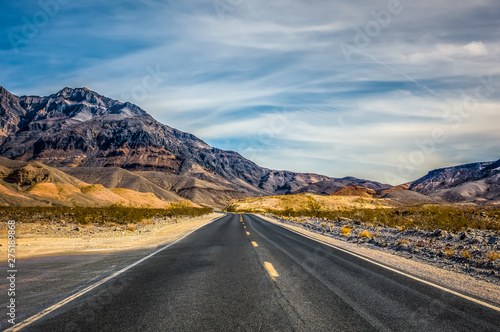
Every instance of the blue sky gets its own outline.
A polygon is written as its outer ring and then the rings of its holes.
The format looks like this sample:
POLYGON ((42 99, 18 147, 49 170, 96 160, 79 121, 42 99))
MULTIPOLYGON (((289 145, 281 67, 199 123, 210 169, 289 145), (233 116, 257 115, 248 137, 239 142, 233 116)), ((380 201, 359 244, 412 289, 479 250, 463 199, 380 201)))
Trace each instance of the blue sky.
POLYGON ((431 169, 470 162, 500 159, 498 145, 500 134, 500 42, 500 2, 493 0, 459 2, 450 0, 437 1, 323 1, 311 0, 263 1, 259 0, 173 1, 144 0, 103 2, 98 1, 41 0, 2 3, 0 26, 0 85, 18 95, 49 95, 65 87, 86 87, 109 97, 137 104, 163 123, 193 133, 213 146, 236 151, 265 167, 319 173, 337 177, 350 175, 395 184, 416 179, 431 169))

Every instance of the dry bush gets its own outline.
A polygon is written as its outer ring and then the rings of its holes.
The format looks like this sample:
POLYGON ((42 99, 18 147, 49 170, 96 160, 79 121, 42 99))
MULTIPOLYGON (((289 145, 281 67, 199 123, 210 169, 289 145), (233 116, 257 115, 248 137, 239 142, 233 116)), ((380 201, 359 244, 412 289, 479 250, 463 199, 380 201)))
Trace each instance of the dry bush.
POLYGON ((491 262, 495 260, 500 259, 500 252, 492 252, 494 251, 486 253, 486 257, 489 262, 491 262))
POLYGON ((372 237, 372 235, 368 230, 364 230, 358 233, 358 235, 359 237, 370 238, 372 237))
POLYGON ((135 225, 128 225, 126 228, 127 232, 128 231, 134 232, 136 227, 135 225))
POLYGON ((396 245, 407 244, 409 243, 409 240, 407 239, 399 239, 398 241, 397 239, 396 245))
POLYGON ((444 252, 445 256, 448 258, 454 254, 455 253, 453 249, 449 247, 446 247, 443 252, 444 252))
POLYGON ((343 227, 342 227, 340 231, 342 235, 346 236, 350 236, 352 231, 350 227, 345 226, 343 227))
POLYGON ((178 203, 172 203, 168 208, 140 208, 126 207, 118 205, 113 205, 105 207, 0 207, 0 219, 7 220, 13 219, 19 222, 60 222, 62 221, 83 224, 98 223, 103 224, 114 223, 119 224, 140 223, 144 220, 155 218, 161 218, 183 216, 202 216, 213 211, 209 208, 198 208, 189 206, 182 202, 178 203))
MULTIPOLYGON (((265 212, 273 214, 277 216, 290 215, 294 217, 304 217, 325 218, 328 220, 353 220, 361 222, 367 225, 390 227, 397 227, 401 231, 405 229, 421 229, 429 231, 440 229, 450 232, 457 232, 468 228, 490 230, 500 230, 500 208, 496 207, 480 207, 441 205, 425 205, 409 207, 391 208, 359 208, 355 209, 343 208, 332 210, 327 210, 323 205, 310 199, 309 204, 306 203, 296 209, 285 209, 281 210, 275 209, 265 208, 265 212)), ((235 206, 230 206, 225 209, 229 212, 235 210, 235 206)), ((249 210, 244 210, 238 209, 238 212, 254 212, 249 210)))
POLYGON ((470 259, 471 257, 471 255, 469 251, 467 250, 463 250, 465 251, 462 251, 461 255, 466 259, 470 259))

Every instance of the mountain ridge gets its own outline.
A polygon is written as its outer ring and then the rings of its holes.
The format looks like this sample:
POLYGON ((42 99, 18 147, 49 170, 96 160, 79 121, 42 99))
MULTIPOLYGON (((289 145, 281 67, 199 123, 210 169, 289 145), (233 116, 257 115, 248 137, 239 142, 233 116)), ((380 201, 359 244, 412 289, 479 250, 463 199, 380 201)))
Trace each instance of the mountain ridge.
POLYGON ((500 201, 500 159, 495 161, 470 163, 456 166, 441 168, 429 171, 426 175, 412 182, 409 188, 410 190, 433 197, 441 198, 449 202, 465 202, 469 201, 473 202, 496 201, 500 201))
POLYGON ((258 165, 235 152, 211 147, 202 140, 193 135, 160 123, 138 106, 127 102, 122 102, 108 98, 86 88, 65 88, 54 94, 45 97, 33 96, 15 96, 2 88, 0 94, 3 115, 1 123, 5 133, 0 144, 0 155, 12 159, 27 161, 36 160, 53 167, 118 167, 133 171, 160 171, 172 174, 187 176, 222 185, 247 196, 258 196, 274 194, 288 194, 321 181, 337 189, 347 185, 363 183, 373 189, 383 189, 391 186, 377 182, 352 178, 338 179, 322 175, 269 169, 258 165))

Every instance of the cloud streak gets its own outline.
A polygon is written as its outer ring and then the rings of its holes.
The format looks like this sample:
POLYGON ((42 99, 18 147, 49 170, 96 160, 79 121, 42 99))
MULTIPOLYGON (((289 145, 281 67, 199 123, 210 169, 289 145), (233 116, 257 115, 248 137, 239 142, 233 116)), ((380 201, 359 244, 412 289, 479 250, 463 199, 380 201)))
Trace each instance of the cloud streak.
POLYGON ((356 36, 377 22, 374 14, 388 9, 393 0, 348 2, 283 0, 270 2, 242 0, 220 19, 212 1, 167 2, 151 0, 114 2, 109 4, 91 0, 83 5, 69 1, 16 55, 6 36, 13 31, 19 33, 23 28, 23 17, 31 17, 39 8, 34 0, 31 6, 19 6, 14 3, 3 4, 7 18, 0 23, 0 65, 1 84, 16 94, 50 94, 66 86, 84 86, 111 97, 136 103, 164 123, 194 133, 213 145, 238 151, 267 167, 321 173, 333 176, 353 175, 388 182, 411 181, 434 167, 498 158, 498 141, 500 70, 500 42, 498 38, 500 7, 495 0, 481 0, 458 3, 454 1, 401 1, 402 10, 390 17, 390 22, 369 37, 369 43, 346 59, 341 47, 342 43, 356 46, 356 36), (402 161, 422 152, 415 140, 431 139, 434 130, 443 130, 447 139, 435 143, 434 153, 426 155, 422 162, 411 164, 413 171, 400 172, 402 161), (474 98, 476 89, 486 78, 492 81, 491 87, 495 92, 478 99, 472 112, 465 110, 467 96, 474 98), (148 68, 157 69, 161 79, 139 96, 148 68), (273 131, 270 124, 277 115, 288 119, 284 128, 273 131))

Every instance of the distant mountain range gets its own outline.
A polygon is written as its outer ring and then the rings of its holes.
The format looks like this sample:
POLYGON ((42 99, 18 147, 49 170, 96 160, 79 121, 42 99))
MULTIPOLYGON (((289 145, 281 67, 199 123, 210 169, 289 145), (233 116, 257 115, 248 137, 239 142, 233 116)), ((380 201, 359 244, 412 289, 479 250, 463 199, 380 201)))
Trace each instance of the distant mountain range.
POLYGON ((46 97, 32 96, 15 96, 0 86, 0 156, 19 161, 36 161, 58 169, 82 181, 101 184, 109 189, 120 187, 145 192, 152 192, 168 201, 166 191, 200 204, 223 206, 232 200, 246 197, 307 192, 329 194, 349 185, 357 185, 376 190, 392 187, 378 182, 348 177, 341 179, 315 174, 273 170, 261 167, 237 153, 212 147, 193 135, 162 124, 136 105, 107 98, 85 88, 65 88, 57 93, 46 97))
MULTIPOLYGON (((45 171, 59 176, 48 176, 46 181, 69 179, 71 185, 80 188, 76 181, 86 184, 98 184, 109 190, 126 189, 141 193, 153 193, 160 201, 173 202, 185 199, 198 204, 221 208, 231 201, 253 196, 311 193, 322 195, 356 195, 388 198, 406 203, 451 202, 500 202, 500 161, 476 163, 433 170, 423 177, 413 182, 394 187, 374 181, 358 179, 353 177, 336 178, 315 174, 273 170, 261 167, 237 153, 212 147, 193 135, 162 124, 136 105, 107 98, 85 88, 65 88, 57 93, 46 97, 32 96, 15 96, 0 86, 0 156, 16 161, 43 163, 45 171)), ((13 167, 3 167, 8 161, 1 159, 2 172, 0 192, 15 191, 14 182, 19 194, 24 195, 29 188, 20 179, 12 180, 17 169, 29 167, 24 163, 13 167)), ((40 170, 41 164, 32 164, 36 169, 40 170)), ((5 198, 3 203, 7 205, 10 198, 5 198)), ((51 201, 46 204, 58 204, 51 201)))

